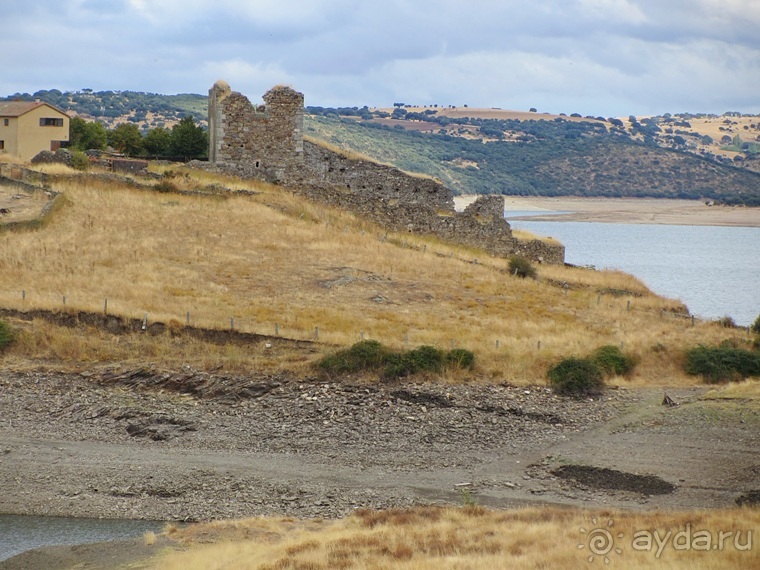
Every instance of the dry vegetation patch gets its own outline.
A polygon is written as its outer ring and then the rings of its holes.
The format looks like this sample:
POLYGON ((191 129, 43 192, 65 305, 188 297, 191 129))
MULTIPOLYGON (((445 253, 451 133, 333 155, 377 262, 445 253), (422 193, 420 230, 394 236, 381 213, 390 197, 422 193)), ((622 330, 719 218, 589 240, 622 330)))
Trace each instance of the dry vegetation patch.
MULTIPOLYGON (((352 214, 303 200, 280 188, 175 167, 171 176, 183 188, 216 186, 246 193, 205 196, 143 191, 116 182, 80 177, 57 180, 53 189, 65 193, 65 205, 37 232, 0 234, 0 304, 10 308, 65 309, 93 311, 102 311, 180 326, 189 321, 194 327, 227 328, 299 339, 319 339, 326 353, 336 345, 349 346, 364 336, 397 348, 425 345, 466 348, 476 353, 479 365, 475 375, 529 383, 542 382, 546 368, 560 356, 590 352, 602 344, 622 344, 642 362, 633 381, 695 382, 682 375, 673 356, 698 343, 715 343, 742 333, 710 324, 660 316, 684 310, 680 303, 655 296, 637 280, 622 273, 540 266, 538 280, 517 279, 507 274, 507 260, 423 236, 392 234, 352 214)), ((35 354, 62 360, 162 360, 167 352, 202 366, 205 361, 231 368, 251 367, 252 361, 215 346, 182 350, 166 341, 151 337, 157 348, 148 351, 145 342, 94 337, 84 344, 53 328, 32 329, 16 355, 35 359, 35 354)), ((291 362, 262 357, 256 365, 302 368, 304 359, 318 357, 300 355, 291 362)))
POLYGON ((187 548, 185 552, 171 552, 157 560, 156 567, 164 570, 221 567, 268 569, 309 569, 313 570, 351 568, 437 569, 446 568, 490 569, 495 568, 577 568, 592 563, 614 562, 616 568, 646 568, 664 564, 673 569, 751 568, 760 563, 760 555, 753 541, 760 526, 760 510, 740 509, 704 512, 636 513, 613 511, 588 511, 547 507, 505 511, 492 511, 477 507, 454 509, 421 507, 412 510, 360 511, 349 518, 333 522, 255 519, 170 530, 169 535, 187 548), (672 539, 689 529, 688 548, 674 549, 672 539), (669 537, 660 550, 654 540, 655 531, 660 539, 669 537), (718 549, 718 534, 731 532, 718 549), (706 551, 704 541, 709 534, 711 542, 706 551), (646 535, 651 536, 651 548, 647 549, 646 535))

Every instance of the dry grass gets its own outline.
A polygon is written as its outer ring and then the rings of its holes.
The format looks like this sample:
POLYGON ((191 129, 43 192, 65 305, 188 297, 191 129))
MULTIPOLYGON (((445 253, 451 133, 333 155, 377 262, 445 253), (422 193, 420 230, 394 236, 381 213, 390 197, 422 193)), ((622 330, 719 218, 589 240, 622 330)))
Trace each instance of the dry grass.
POLYGON ((612 511, 584 511, 549 507, 504 511, 491 511, 477 507, 439 509, 422 507, 404 511, 358 512, 347 519, 331 522, 284 519, 256 519, 196 526, 172 532, 170 536, 184 545, 186 551, 169 553, 156 560, 156 568, 164 570, 204 568, 333 570, 338 569, 415 569, 580 568, 592 563, 605 565, 605 556, 616 569, 659 568, 704 570, 730 568, 756 568, 760 562, 760 552, 756 543, 760 524, 760 511, 746 509, 661 513, 636 513, 612 511), (589 550, 596 543, 597 553, 608 550, 592 538, 609 531, 614 546, 603 554, 595 554, 589 550), (723 540, 723 547, 703 551, 691 547, 704 547, 707 535, 717 547, 720 531, 733 533, 723 540), (681 543, 688 544, 688 549, 675 550, 673 540, 682 531, 681 543), (653 548, 645 551, 647 532, 653 548), (634 533, 640 533, 638 540, 634 549, 634 533), (655 531, 662 545, 658 552, 655 531), (691 538, 684 543, 687 528, 691 538))
MULTIPOLYGON (((542 266, 540 282, 507 276, 505 259, 492 258, 481 251, 418 236, 391 234, 351 214, 304 201, 279 188, 175 167, 177 185, 184 189, 216 184, 259 193, 255 196, 205 197, 152 193, 100 182, 61 182, 53 189, 65 192, 66 203, 41 231, 0 234, 0 305, 13 308, 61 309, 64 295, 67 309, 103 311, 106 299, 110 313, 153 321, 184 323, 189 311, 192 325, 222 329, 229 327, 271 335, 277 326, 281 337, 312 339, 318 327, 322 353, 358 341, 361 333, 391 346, 430 344, 446 348, 453 344, 476 351, 479 364, 476 376, 522 383, 543 382, 546 368, 559 357, 586 353, 603 344, 621 344, 642 361, 631 383, 694 383, 677 366, 683 349, 699 343, 712 344, 727 338, 747 339, 746 332, 721 328, 715 324, 660 317, 660 311, 681 307, 679 303, 652 295, 639 281, 622 273, 542 266), (629 291, 629 296, 597 295, 598 289, 629 291), (558 283, 569 283, 567 293, 558 283)), ((303 369, 304 361, 319 355, 292 354, 277 358, 250 359, 227 347, 179 345, 159 337, 117 339, 96 333, 85 337, 37 323, 8 357, 69 362, 144 360, 162 363, 179 361, 230 368, 264 367, 303 369)))

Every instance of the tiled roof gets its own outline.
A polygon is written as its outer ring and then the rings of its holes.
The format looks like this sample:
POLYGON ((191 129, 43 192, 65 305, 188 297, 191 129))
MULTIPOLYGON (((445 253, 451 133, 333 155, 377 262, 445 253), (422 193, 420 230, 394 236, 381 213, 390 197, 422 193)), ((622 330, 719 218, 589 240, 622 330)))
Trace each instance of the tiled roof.
POLYGON ((23 115, 32 110, 41 106, 47 106, 52 108, 61 113, 65 114, 65 112, 53 106, 41 101, 0 101, 0 116, 9 117, 17 117, 23 115))

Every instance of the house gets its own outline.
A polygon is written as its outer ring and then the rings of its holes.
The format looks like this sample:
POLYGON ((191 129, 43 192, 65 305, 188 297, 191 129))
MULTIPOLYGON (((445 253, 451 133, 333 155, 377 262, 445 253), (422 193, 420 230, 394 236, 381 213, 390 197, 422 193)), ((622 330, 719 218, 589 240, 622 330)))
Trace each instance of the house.
POLYGON ((44 150, 54 151, 61 147, 61 143, 69 140, 69 131, 70 117, 63 111, 49 104, 38 101, 0 101, 0 153, 5 152, 26 161, 30 160, 40 152, 44 150))

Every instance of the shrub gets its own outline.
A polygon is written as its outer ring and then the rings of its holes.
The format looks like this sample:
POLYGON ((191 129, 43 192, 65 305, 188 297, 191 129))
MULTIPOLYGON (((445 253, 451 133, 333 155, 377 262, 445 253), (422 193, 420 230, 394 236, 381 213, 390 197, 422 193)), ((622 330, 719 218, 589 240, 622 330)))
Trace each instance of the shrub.
POLYGON ((0 319, 0 351, 7 347, 12 343, 14 339, 14 335, 13 331, 9 325, 4 321, 0 319))
POLYGON ((726 328, 737 328, 737 326, 733 318, 729 316, 725 316, 719 319, 718 318, 718 323, 721 327, 726 328))
POLYGON ((701 345, 691 349, 686 353, 685 371, 691 375, 702 375, 704 380, 708 383, 717 383, 746 378, 752 376, 760 376, 760 354, 726 344, 718 347, 706 347, 701 345))
POLYGON ((89 169, 90 163, 89 159, 85 153, 76 149, 71 155, 71 167, 77 170, 81 171, 85 171, 89 169))
POLYGON ((394 354, 388 359, 383 376, 387 379, 394 379, 414 374, 422 371, 433 372, 439 372, 443 369, 444 359, 444 351, 431 346, 424 345, 407 352, 394 354))
POLYGON ((617 375, 622 376, 631 372, 635 366, 636 362, 635 358, 624 354, 619 347, 612 345, 605 345, 596 349, 590 358, 606 376, 612 376, 617 375))
POLYGON ((379 369, 384 366, 390 355, 389 351, 378 341, 370 340, 363 340, 353 345, 347 349, 341 350, 331 355, 326 356, 317 364, 321 369, 327 372, 338 373, 348 373, 379 369))
POLYGON ((597 364, 589 358, 570 357, 563 360, 551 368, 548 372, 548 378, 553 389, 559 394, 575 396, 577 397, 597 393, 604 387, 602 372, 597 364))
POLYGON ((538 275, 530 261, 522 257, 514 256, 509 259, 508 269, 510 274, 523 278, 529 277, 534 278, 538 275))
POLYGON ((466 349, 459 348, 453 349, 447 352, 445 356, 445 363, 448 365, 463 369, 473 370, 475 363, 475 356, 473 352, 466 349))
POLYGON ((348 348, 322 358, 317 365, 324 372, 337 374, 344 373, 354 373, 364 371, 381 371, 384 379, 395 379, 421 372, 429 372, 438 373, 442 371, 445 365, 470 369, 474 367, 475 357, 472 352, 464 349, 456 349, 446 352, 432 346, 424 345, 412 350, 403 352, 395 352, 388 349, 376 340, 366 340, 355 344, 348 348))
POLYGON ((166 179, 162 179, 159 183, 154 186, 154 188, 157 192, 166 193, 174 193, 179 191, 178 187, 175 183, 171 181, 166 179))
POLYGON ((760 334, 760 315, 759 315, 754 322, 751 327, 751 331, 756 334, 760 334))

